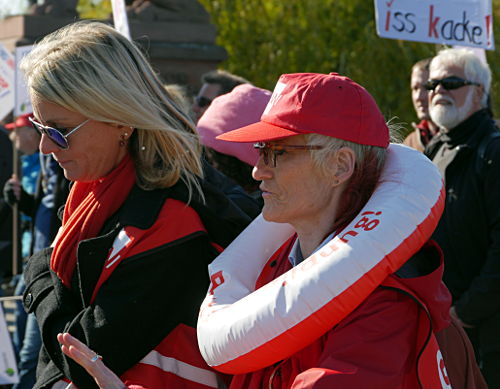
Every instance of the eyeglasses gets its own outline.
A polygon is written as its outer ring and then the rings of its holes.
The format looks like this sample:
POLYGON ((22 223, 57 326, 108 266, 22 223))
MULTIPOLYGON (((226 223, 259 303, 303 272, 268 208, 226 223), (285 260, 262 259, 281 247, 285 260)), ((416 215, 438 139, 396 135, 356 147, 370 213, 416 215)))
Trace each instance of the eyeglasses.
POLYGON ((448 90, 452 90, 460 88, 464 86, 471 85, 480 86, 481 84, 454 76, 450 76, 452 77, 448 77, 441 79, 429 79, 425 85, 425 88, 430 91, 433 91, 440 83, 444 89, 448 90))
POLYGON ((56 128, 48 126, 43 125, 30 117, 29 120, 33 126, 41 135, 44 134, 60 148, 63 149, 68 149, 69 146, 67 138, 92 119, 86 120, 71 130, 67 128, 56 128))
POLYGON ((255 149, 258 149, 259 155, 263 157, 264 163, 268 166, 271 159, 271 153, 272 155, 273 167, 276 167, 276 163, 277 157, 283 155, 286 151, 301 150, 318 150, 323 148, 323 146, 317 145, 292 145, 272 144, 264 142, 258 142, 253 145, 255 149))
POLYGON ((200 107, 202 108, 207 107, 211 104, 213 100, 207 98, 203 96, 196 96, 195 99, 196 104, 200 107))

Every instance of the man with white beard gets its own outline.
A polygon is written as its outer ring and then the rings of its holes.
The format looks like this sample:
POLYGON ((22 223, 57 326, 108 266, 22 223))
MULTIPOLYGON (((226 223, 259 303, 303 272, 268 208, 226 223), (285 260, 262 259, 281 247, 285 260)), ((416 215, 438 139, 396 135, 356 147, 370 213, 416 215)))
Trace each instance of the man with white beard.
POLYGON ((490 68, 471 51, 466 49, 445 49, 431 61, 429 79, 425 87, 429 90, 429 106, 431 118, 441 129, 426 147, 425 153, 440 169, 445 180, 447 199, 443 215, 433 237, 443 249, 445 257, 444 280, 452 294, 453 302, 450 315, 458 319, 469 335, 473 344, 483 373, 490 388, 500 388, 500 145, 500 137, 488 106, 491 77, 490 68))

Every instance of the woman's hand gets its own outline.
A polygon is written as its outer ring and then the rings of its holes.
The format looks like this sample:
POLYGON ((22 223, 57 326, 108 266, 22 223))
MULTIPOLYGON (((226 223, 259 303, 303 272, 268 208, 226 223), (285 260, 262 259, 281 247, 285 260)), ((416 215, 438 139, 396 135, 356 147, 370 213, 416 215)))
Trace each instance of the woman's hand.
POLYGON ((113 373, 103 362, 101 357, 80 341, 68 333, 57 334, 57 339, 61 345, 61 348, 64 354, 71 358, 85 369, 95 380, 100 389, 126 389, 125 385, 116 374, 113 373))

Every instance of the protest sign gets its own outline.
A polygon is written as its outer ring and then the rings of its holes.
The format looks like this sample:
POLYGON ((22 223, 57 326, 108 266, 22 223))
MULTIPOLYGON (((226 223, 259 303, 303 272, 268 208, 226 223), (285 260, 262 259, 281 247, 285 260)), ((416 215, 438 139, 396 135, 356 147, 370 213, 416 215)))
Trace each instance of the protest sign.
POLYGON ((125 2, 124 0, 112 0, 111 2, 112 6, 114 23, 115 29, 119 31, 119 32, 130 40, 131 38, 129 28, 128 19, 126 11, 125 2))
POLYGON ((19 64, 22 58, 32 50, 33 46, 21 46, 16 48, 15 53, 16 68, 15 75, 15 95, 14 116, 18 117, 17 116, 32 112, 32 107, 29 94, 27 88, 25 81, 24 74, 19 68, 19 64))
POLYGON ((0 121, 14 108, 14 85, 15 63, 13 55, 0 43, 0 121))
POLYGON ((491 0, 375 0, 377 33, 380 37, 441 44, 467 46, 494 50, 493 25, 491 0))
POLYGON ((18 375, 15 357, 3 312, 2 308, 2 304, 0 304, 0 385, 7 384, 13 384, 18 383, 19 380, 18 375))

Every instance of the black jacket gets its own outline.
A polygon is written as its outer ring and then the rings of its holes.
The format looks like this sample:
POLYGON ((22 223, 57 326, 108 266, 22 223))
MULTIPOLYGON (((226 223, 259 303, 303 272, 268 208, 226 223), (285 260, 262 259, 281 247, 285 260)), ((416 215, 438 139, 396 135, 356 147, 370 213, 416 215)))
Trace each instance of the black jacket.
MULTIPOLYGON (((166 200, 172 198, 186 203, 188 197, 186 188, 181 182, 171 188, 149 191, 134 187, 124 204, 117 213, 106 223, 100 236, 80 242, 78 249, 78 259, 71 291, 64 287, 59 279, 50 269, 50 249, 41 252, 30 259, 25 274, 27 287, 24 296, 24 303, 27 310, 35 313, 41 329, 43 345, 38 366, 36 388, 48 388, 64 375, 72 380, 79 389, 98 388, 94 380, 78 365, 62 354, 56 336, 60 332, 70 332, 106 358, 106 363, 116 374, 120 375, 138 362, 180 323, 195 327, 199 308, 209 285, 207 266, 218 253, 211 242, 226 247, 251 220, 213 187, 202 183, 207 205, 195 198, 189 203, 201 219, 208 233, 197 232, 123 259, 111 276, 101 287, 94 302, 90 304, 91 296, 116 235, 125 226, 132 226, 143 230, 151 228, 161 211, 166 200)), ((177 220, 170 220, 174 228, 177 220)), ((150 233, 163 234, 163 230, 150 233)))
MULTIPOLYGON (((445 263, 444 280, 451 292, 458 316, 465 322, 480 327, 488 327, 492 320, 500 322, 500 138, 492 139, 488 147, 486 156, 488 161, 481 164, 481 170, 477 171, 477 149, 482 139, 493 131, 498 131, 492 119, 485 110, 479 110, 447 134, 441 134, 433 138, 424 153, 433 160, 444 174, 446 190, 446 203, 444 212, 433 237, 439 244, 444 252, 445 263)), ((492 347, 500 347, 500 333, 497 328, 489 342, 492 347)))
MULTIPOLYGON (((0 279, 4 275, 10 274, 12 270, 12 241, 13 237, 12 232, 12 210, 2 197, 0 199, 0 279)), ((0 126, 0 188, 3 188, 4 184, 12 176, 12 144, 6 131, 0 126)))
MULTIPOLYGON (((54 172, 54 187, 51 196, 53 196, 53 204, 52 211, 50 215, 49 230, 47 233, 48 239, 51 242, 55 237, 61 224, 61 219, 59 218, 58 211, 65 203, 68 195, 70 186, 69 181, 65 178, 63 170, 57 163, 53 163, 51 167, 54 172)), ((41 171, 38 178, 34 195, 27 193, 22 187, 20 199, 18 205, 20 211, 32 219, 30 229, 33 236, 34 232, 35 220, 40 205, 46 195, 43 188, 44 182, 47 179, 41 171)), ((6 187, 4 190, 4 197, 6 201, 16 198, 12 193, 12 187, 6 187)), ((32 246, 30 252, 33 253, 34 238, 32 241, 32 246)), ((47 159, 45 163, 51 163, 47 159)))

